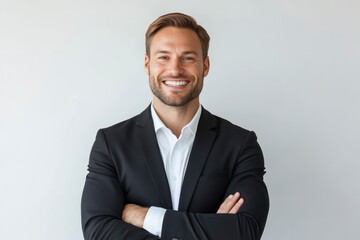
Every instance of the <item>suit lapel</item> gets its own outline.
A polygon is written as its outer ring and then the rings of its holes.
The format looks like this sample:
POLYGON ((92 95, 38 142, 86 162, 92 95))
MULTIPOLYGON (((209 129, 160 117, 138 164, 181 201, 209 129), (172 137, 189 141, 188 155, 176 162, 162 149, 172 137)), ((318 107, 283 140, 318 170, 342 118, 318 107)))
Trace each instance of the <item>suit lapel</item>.
POLYGON ((156 190, 156 194, 159 196, 162 207, 168 209, 172 209, 171 195, 166 174, 163 163, 156 136, 154 128, 153 119, 152 121, 150 106, 145 111, 140 114, 137 123, 138 134, 142 147, 147 167, 150 173, 152 182, 156 190))
POLYGON ((179 205, 179 211, 185 211, 187 210, 199 179, 203 168, 210 152, 217 133, 214 129, 217 125, 217 121, 215 117, 208 112, 203 108, 202 113, 200 118, 196 135, 193 145, 188 164, 184 178, 181 191, 179 205))

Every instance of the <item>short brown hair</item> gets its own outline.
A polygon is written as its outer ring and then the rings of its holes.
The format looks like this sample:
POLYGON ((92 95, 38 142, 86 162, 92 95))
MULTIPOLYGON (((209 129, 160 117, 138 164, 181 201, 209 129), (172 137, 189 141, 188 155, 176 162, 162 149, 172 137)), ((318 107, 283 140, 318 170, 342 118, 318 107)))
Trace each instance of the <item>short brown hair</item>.
POLYGON ((150 24, 145 35, 146 53, 150 57, 150 45, 153 38, 156 33, 161 29, 165 27, 170 27, 187 28, 192 30, 196 33, 200 40, 202 48, 203 58, 204 60, 208 55, 210 37, 206 31, 202 26, 198 25, 196 21, 193 17, 180 13, 170 13, 161 16, 150 24))

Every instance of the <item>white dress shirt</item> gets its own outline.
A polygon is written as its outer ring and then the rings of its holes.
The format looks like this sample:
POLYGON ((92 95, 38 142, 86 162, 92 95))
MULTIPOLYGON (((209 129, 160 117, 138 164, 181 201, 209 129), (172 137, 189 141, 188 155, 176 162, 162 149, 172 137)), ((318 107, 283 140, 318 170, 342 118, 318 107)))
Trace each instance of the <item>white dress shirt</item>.
MULTIPOLYGON (((179 138, 176 137, 164 124, 161 120, 160 120, 152 104, 151 109, 152 118, 154 123, 154 127, 163 162, 167 177, 170 189, 173 210, 178 210, 180 196, 183 179, 185 174, 191 151, 195 137, 201 113, 201 104, 192 120, 182 128, 179 138)), ((150 207, 145 217, 143 228, 153 234, 161 237, 163 219, 166 211, 166 209, 158 207, 150 207)))

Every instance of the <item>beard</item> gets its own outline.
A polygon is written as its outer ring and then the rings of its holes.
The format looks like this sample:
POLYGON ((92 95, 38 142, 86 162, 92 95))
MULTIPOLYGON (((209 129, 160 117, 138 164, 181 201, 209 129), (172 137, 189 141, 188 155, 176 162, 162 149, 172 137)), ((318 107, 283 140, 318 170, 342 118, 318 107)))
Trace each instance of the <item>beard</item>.
POLYGON ((174 94, 170 96, 167 95, 164 90, 161 89, 162 82, 166 79, 169 78, 174 79, 178 78, 179 79, 190 79, 192 83, 196 80, 195 77, 186 75, 182 75, 182 74, 175 77, 173 76, 165 76, 163 77, 161 76, 157 79, 153 76, 150 75, 149 79, 150 87, 152 92, 160 101, 169 106, 177 107, 181 107, 184 106, 199 96, 202 90, 203 84, 203 76, 198 77, 197 85, 190 91, 184 96, 174 94), (155 84, 158 82, 160 84, 155 84))

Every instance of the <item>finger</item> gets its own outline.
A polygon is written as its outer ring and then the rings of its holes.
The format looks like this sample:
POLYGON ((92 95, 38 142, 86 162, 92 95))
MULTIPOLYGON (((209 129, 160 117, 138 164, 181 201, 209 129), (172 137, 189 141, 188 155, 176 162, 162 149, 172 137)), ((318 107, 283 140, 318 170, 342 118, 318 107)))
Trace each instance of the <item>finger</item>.
POLYGON ((244 199, 242 198, 240 198, 235 204, 231 210, 229 212, 230 214, 234 214, 238 212, 243 204, 244 204, 244 199))
POLYGON ((224 213, 224 209, 226 204, 233 196, 232 194, 228 196, 220 206, 218 210, 217 209, 217 213, 224 213))
POLYGON ((226 209, 229 202, 234 196, 235 195, 230 194, 224 201, 220 206, 217 212, 218 213, 225 213, 227 212, 226 209))
POLYGON ((234 206, 239 199, 240 198, 240 194, 237 192, 233 195, 229 195, 225 200, 220 206, 217 212, 218 213, 229 213, 229 212, 234 206))
POLYGON ((222 207, 226 207, 227 205, 231 200, 234 196, 233 194, 230 194, 224 201, 222 204, 222 207))
POLYGON ((233 197, 229 199, 225 205, 224 209, 225 211, 225 213, 229 213, 231 210, 233 208, 240 198, 240 194, 241 193, 237 192, 233 195, 233 197))

